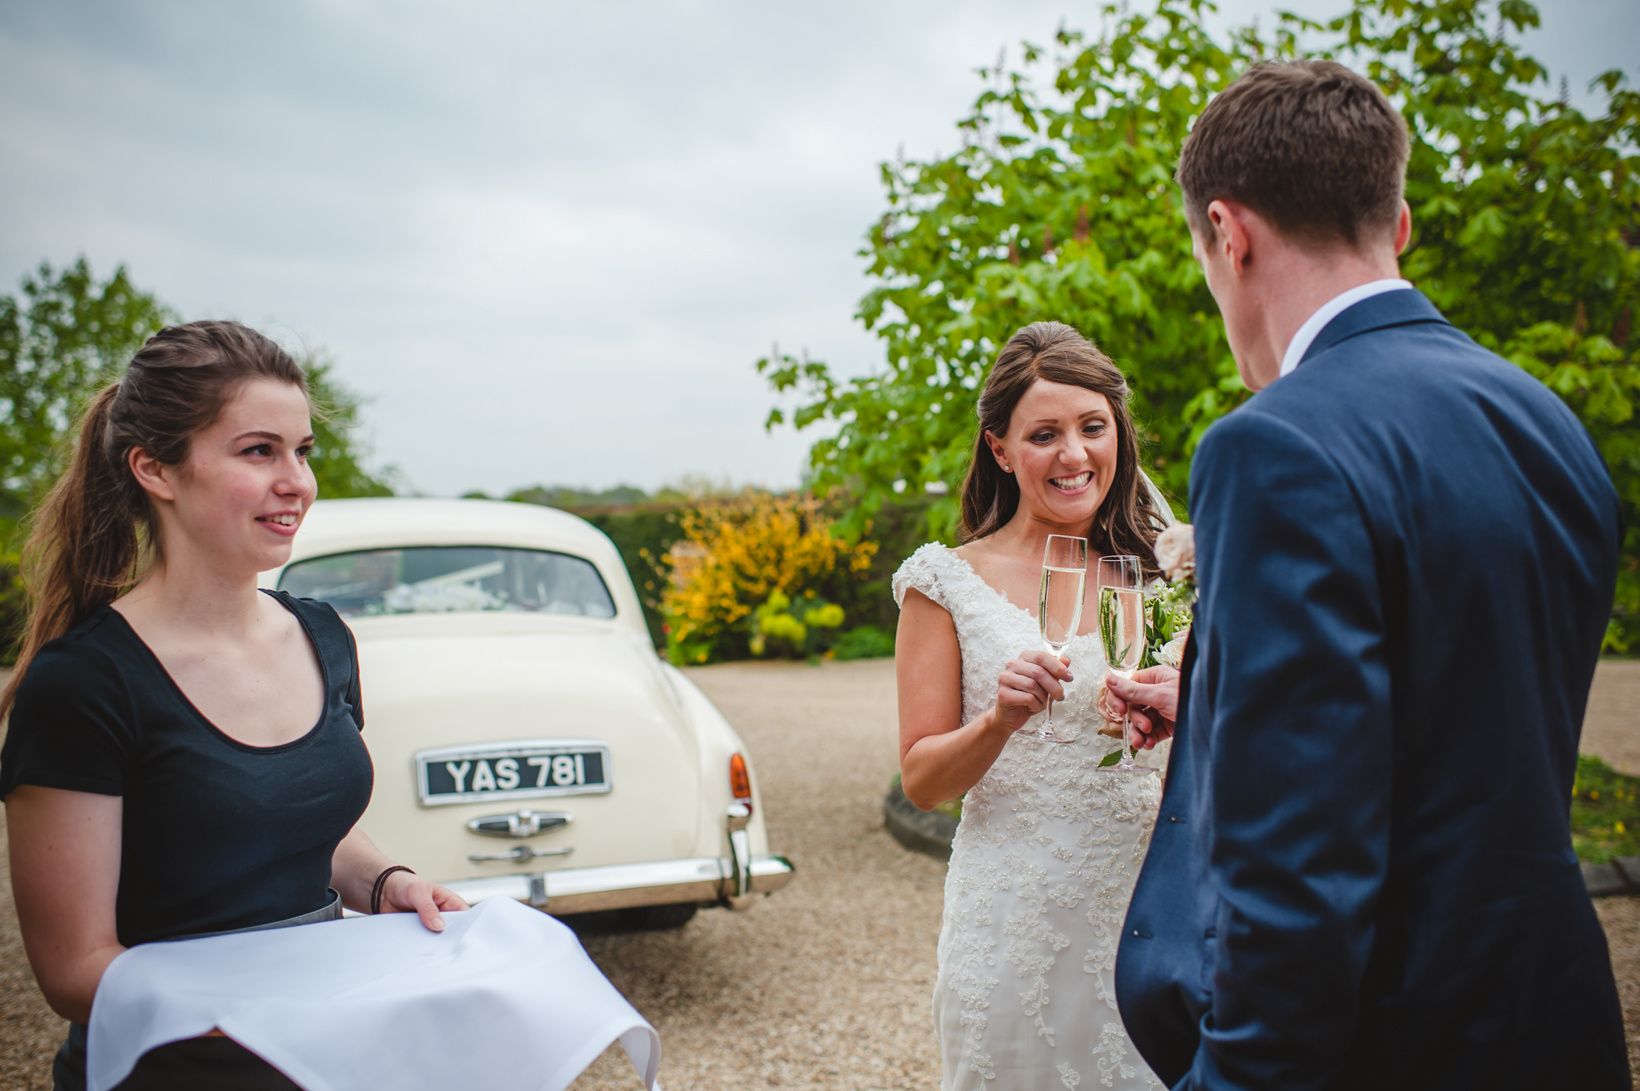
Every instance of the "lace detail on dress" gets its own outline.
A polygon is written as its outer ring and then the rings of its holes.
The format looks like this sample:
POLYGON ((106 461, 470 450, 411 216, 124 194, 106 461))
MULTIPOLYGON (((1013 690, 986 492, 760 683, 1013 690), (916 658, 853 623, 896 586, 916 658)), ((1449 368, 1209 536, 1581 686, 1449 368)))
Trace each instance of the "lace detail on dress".
POLYGON ((945 604, 940 588, 940 569, 947 564, 945 556, 949 551, 936 542, 921 547, 905 560, 892 578, 891 585, 896 606, 903 606, 905 591, 909 588, 916 589, 944 608, 945 604))
MULTIPOLYGON (((1056 730, 1077 736, 1072 744, 1050 745, 1019 737, 1011 740, 988 772, 966 797, 947 876, 935 1003, 946 1091, 1056 1091, 1077 1086, 1085 1077, 1103 1087, 1141 1088, 1162 1086, 1129 1043, 1116 1011, 1112 972, 1123 919, 1153 828, 1160 792, 1157 776, 1100 772, 1098 765, 1120 743, 1096 732, 1100 721, 1091 698, 1106 669, 1094 635, 1077 637, 1067 650, 1076 680, 1055 708, 1056 730)), ((951 613, 962 649, 963 720, 976 718, 994 701, 997 677, 1011 657, 1042 642, 1032 614, 986 584, 963 559, 937 543, 917 549, 892 579, 897 602, 913 587, 951 613)))

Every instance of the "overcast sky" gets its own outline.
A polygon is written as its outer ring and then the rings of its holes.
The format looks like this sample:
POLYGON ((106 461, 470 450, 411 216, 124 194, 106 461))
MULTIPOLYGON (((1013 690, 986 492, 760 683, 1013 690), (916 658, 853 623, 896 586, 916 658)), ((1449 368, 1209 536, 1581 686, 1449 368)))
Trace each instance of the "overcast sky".
MULTIPOLYGON (((84 253, 100 275, 125 261, 135 280, 189 318, 238 317, 290 344, 328 348, 343 380, 372 399, 365 413, 377 463, 396 463, 416 489, 438 495, 540 484, 654 486, 690 473, 783 487, 799 480, 807 438, 761 428, 772 397, 751 366, 776 340, 854 375, 881 363, 877 342, 850 318, 867 285, 856 250, 884 204, 876 165, 902 147, 914 159, 957 148, 956 122, 980 88, 973 71, 1022 38, 1045 44, 1060 23, 1095 29, 1099 5, 1051 0, 864 0, 814 5, 725 2, 623 3, 101 3, 0 0, 0 292, 44 260, 59 266, 84 253)), ((1635 82, 1640 6, 1635 0, 1556 0, 1528 45, 1587 105, 1584 84, 1604 68, 1625 66, 1635 82)), ((1219 22, 1270 21, 1277 5, 1322 17, 1345 7, 1344 0, 1228 1, 1219 22)))

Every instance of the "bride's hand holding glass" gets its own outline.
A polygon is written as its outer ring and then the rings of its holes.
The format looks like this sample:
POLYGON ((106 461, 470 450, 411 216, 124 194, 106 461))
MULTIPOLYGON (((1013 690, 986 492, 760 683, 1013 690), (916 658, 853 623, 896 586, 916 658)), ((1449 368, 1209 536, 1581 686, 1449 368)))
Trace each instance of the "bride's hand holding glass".
POLYGON ((1011 732, 1019 730, 1031 717, 1045 710, 1049 700, 1064 700, 1066 686, 1075 680, 1067 660, 1042 649, 1027 648, 1008 663, 999 677, 995 712, 998 725, 1011 732))

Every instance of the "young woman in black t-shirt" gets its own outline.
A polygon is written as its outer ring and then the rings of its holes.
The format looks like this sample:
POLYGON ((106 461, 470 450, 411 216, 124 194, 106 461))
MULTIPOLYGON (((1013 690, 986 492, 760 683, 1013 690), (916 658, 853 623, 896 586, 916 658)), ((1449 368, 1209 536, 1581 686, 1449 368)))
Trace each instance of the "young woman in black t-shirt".
MULTIPOLYGON (((16 672, 0 703, 12 716, 0 763, 16 904, 29 959, 48 1003, 75 1025, 55 1067, 58 1088, 83 1086, 83 1031, 102 972, 125 947, 144 942, 331 919, 342 910, 416 912, 430 930, 443 930, 442 912, 466 908, 457 895, 387 861, 356 824, 369 800, 373 773, 365 745, 356 653, 350 632, 328 605, 257 590, 257 573, 282 565, 317 488, 306 458, 314 443, 305 380, 296 362, 267 338, 236 323, 203 322, 161 330, 137 353, 122 381, 100 391, 87 410, 71 466, 38 513, 29 549, 32 618, 16 672)), ((293 1087, 278 1072, 225 1038, 162 1047, 143 1059, 128 1086, 293 1087)))

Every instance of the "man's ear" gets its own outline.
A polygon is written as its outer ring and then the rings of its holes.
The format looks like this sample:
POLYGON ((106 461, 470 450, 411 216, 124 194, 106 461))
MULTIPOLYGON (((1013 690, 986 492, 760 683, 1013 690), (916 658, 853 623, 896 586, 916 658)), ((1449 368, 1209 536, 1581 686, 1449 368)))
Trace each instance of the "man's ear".
POLYGON ((1220 199, 1211 202, 1207 209, 1207 218, 1215 231, 1215 237, 1204 246, 1227 263, 1233 273, 1240 275, 1245 273, 1252 260, 1252 224, 1248 221, 1257 214, 1237 202, 1220 199))
POLYGON ((1400 210, 1394 239, 1395 254, 1398 256, 1403 253, 1410 241, 1412 227, 1411 222, 1410 207, 1404 199, 1400 203, 1400 210))
POLYGON ((127 464, 138 485, 155 498, 170 501, 175 499, 174 476, 177 469, 161 462, 142 448, 134 447, 127 451, 127 464))

